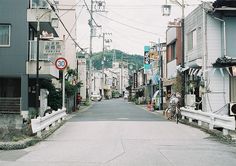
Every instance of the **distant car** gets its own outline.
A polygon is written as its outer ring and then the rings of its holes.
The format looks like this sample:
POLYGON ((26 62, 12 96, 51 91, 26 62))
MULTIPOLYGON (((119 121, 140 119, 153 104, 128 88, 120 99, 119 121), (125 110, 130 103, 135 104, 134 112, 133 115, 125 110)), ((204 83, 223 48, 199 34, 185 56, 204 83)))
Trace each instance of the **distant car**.
POLYGON ((126 92, 124 95, 124 99, 128 99, 128 94, 126 92))
POLYGON ((91 100, 94 101, 101 101, 102 97, 101 95, 97 93, 93 93, 90 97, 91 100))

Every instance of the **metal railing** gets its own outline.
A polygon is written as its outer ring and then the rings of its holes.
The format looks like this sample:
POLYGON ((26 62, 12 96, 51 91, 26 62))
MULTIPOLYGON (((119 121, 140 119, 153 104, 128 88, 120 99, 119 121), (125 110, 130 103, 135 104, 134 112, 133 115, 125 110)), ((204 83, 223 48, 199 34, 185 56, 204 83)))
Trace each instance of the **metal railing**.
POLYGON ((21 98, 14 98, 0 97, 0 113, 20 113, 21 109, 21 98))
POLYGON ((182 119, 188 118, 188 119, 190 123, 194 120, 196 120, 198 121, 198 125, 201 126, 203 121, 205 124, 206 122, 209 126, 210 131, 211 130, 215 127, 222 127, 223 129, 223 135, 228 135, 228 130, 232 130, 235 131, 235 119, 236 118, 225 115, 219 115, 209 112, 203 112, 200 110, 193 110, 192 108, 188 108, 180 107, 181 111, 182 119))
POLYGON ((65 108, 63 109, 59 109, 56 111, 52 111, 52 113, 51 114, 47 114, 43 117, 39 117, 35 119, 31 119, 31 123, 32 131, 33 133, 37 133, 37 136, 40 137, 41 137, 41 134, 42 130, 49 130, 50 125, 51 126, 55 126, 57 121, 59 123, 63 120, 64 120, 67 114, 66 115, 66 110, 65 108))

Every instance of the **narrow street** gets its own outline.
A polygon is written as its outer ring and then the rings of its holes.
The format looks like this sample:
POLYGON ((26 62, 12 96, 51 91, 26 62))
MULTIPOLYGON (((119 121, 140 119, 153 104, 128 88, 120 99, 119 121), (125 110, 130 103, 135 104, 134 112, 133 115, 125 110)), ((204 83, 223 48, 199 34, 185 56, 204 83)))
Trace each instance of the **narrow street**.
POLYGON ((165 120, 161 114, 154 114, 146 111, 140 107, 121 99, 113 99, 94 103, 88 110, 79 113, 68 121, 47 139, 27 149, 10 151, 0 151, 0 165, 3 166, 85 166, 191 166, 208 166, 212 165, 217 166, 234 166, 236 162, 236 149, 235 145, 228 145, 220 143, 217 139, 205 133, 200 130, 189 126, 168 121, 165 120))

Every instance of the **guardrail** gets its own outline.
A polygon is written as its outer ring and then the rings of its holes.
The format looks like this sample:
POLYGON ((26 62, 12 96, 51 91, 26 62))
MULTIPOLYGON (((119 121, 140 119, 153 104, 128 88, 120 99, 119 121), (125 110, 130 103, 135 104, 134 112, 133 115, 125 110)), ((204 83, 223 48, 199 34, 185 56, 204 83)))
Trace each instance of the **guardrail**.
POLYGON ((195 110, 182 107, 181 106, 181 111, 182 119, 185 119, 186 116, 188 118, 190 123, 194 120, 196 120, 198 121, 198 125, 201 126, 203 121, 209 125, 209 129, 211 130, 215 127, 222 127, 223 129, 223 135, 228 135, 228 131, 231 130, 235 130, 235 119, 236 118, 225 115, 219 115, 208 112, 203 112, 200 110, 195 110))
POLYGON ((14 113, 20 114, 21 108, 21 98, 14 98, 0 97, 0 113, 12 113, 16 114, 14 113))
POLYGON ((59 123, 62 121, 60 120, 64 120, 66 116, 66 110, 65 108, 63 109, 58 109, 58 111, 54 111, 50 114, 46 114, 44 117, 39 117, 35 119, 31 119, 31 123, 32 131, 33 133, 37 133, 37 136, 40 137, 41 137, 41 131, 45 129, 45 130, 49 130, 50 125, 51 126, 55 126, 57 121, 59 123))

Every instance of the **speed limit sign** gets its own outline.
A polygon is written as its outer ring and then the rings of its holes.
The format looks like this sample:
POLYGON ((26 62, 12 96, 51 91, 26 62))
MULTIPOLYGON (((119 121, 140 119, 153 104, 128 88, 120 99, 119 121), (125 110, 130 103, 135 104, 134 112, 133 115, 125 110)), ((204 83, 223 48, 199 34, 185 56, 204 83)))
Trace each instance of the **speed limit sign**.
POLYGON ((60 57, 56 59, 55 64, 57 69, 59 70, 63 70, 67 67, 67 63, 68 64, 66 59, 62 57, 60 57))

